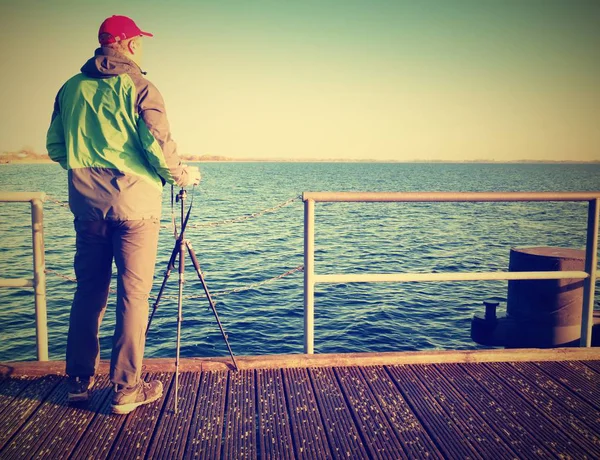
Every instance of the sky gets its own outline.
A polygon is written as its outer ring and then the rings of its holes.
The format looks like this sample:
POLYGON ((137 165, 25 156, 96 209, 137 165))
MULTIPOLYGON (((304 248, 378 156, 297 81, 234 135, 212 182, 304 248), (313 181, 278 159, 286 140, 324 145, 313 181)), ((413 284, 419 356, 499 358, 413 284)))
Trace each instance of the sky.
POLYGON ((305 160, 310 159, 400 161, 429 161, 600 160, 600 0, 362 0, 240 0, 140 1, 0 0, 0 101, 0 152, 28 148, 45 154, 45 137, 56 92, 95 52, 99 23, 112 14, 128 15, 155 37, 145 39, 143 69, 164 96, 172 132, 181 154, 272 159, 305 160))

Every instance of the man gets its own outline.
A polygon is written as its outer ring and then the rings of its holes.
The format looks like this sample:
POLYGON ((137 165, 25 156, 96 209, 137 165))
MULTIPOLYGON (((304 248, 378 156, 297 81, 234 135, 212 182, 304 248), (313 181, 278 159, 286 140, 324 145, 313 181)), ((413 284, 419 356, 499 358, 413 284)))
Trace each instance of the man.
POLYGON ((148 313, 148 297, 151 289, 156 258, 163 183, 181 186, 197 185, 201 180, 198 168, 182 165, 171 137, 163 100, 157 89, 145 78, 140 68, 142 53, 142 37, 153 35, 141 30, 132 19, 124 16, 111 16, 100 25, 98 37, 101 46, 82 68, 81 73, 68 80, 57 94, 47 140, 49 157, 68 170, 69 186, 69 204, 75 220, 76 248, 74 267, 77 279, 77 287, 71 309, 66 356, 66 372, 69 377, 69 401, 86 401, 99 360, 98 330, 106 308, 113 258, 118 269, 116 319, 109 377, 114 385, 112 411, 122 415, 161 397, 163 389, 160 381, 145 382, 140 378, 148 313))

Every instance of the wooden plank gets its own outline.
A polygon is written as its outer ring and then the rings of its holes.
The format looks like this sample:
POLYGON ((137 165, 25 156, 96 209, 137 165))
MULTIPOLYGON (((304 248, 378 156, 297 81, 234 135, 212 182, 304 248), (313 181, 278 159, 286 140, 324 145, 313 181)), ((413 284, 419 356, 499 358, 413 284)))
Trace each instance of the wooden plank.
POLYGON ((34 455, 35 458, 47 458, 51 459, 68 458, 99 409, 110 394, 110 383, 107 375, 99 377, 97 382, 93 385, 90 401, 82 403, 68 405, 65 399, 65 404, 55 415, 52 423, 45 426, 48 433, 46 439, 34 455))
POLYGON ((422 382, 426 382, 432 396, 459 428, 468 441, 484 458, 505 459, 515 459, 515 453, 508 444, 494 430, 487 422, 444 377, 441 372, 436 369, 435 365, 415 365, 411 368, 422 382))
POLYGON ((258 426, 260 454, 261 458, 270 459, 294 459, 293 447, 282 374, 280 370, 265 369, 256 371, 256 382, 259 422, 258 426))
POLYGON ((58 376, 49 376, 32 380, 30 384, 16 397, 11 400, 4 415, 0 420, 0 451, 3 458, 6 451, 14 452, 20 452, 21 447, 27 447, 27 442, 21 446, 16 438, 23 439, 19 436, 23 427, 26 428, 25 436, 30 443, 36 434, 32 433, 35 428, 28 421, 32 415, 36 414, 49 396, 51 396, 61 380, 58 376))
POLYGON ((0 419, 4 417, 4 413, 11 411, 10 407, 15 398, 28 386, 32 383, 33 379, 29 378, 2 378, 0 381, 0 419))
POLYGON ((354 423, 350 409, 346 403, 341 389, 331 368, 316 368, 308 370, 315 392, 315 396, 322 418, 333 457, 337 459, 358 458, 367 458, 368 454, 360 436, 358 429, 354 423))
MULTIPOLYGON (((600 373, 595 371, 591 371, 585 364, 585 362, 577 361, 563 361, 565 362, 556 363, 565 368, 568 368, 571 372, 573 374, 588 382, 589 382, 591 388, 596 388, 600 387, 600 373)), ((594 362, 592 360, 591 364, 598 363, 598 361, 594 362)))
POLYGON ((456 364, 441 364, 436 366, 444 376, 457 390, 462 396, 489 424, 494 430, 496 434, 504 439, 517 454, 521 458, 548 458, 553 455, 528 431, 519 423, 519 419, 510 411, 505 409, 481 386, 477 383, 475 379, 456 364))
POLYGON ((600 374, 600 361, 586 361, 582 363, 584 364, 593 370, 597 373, 600 374))
POLYGON ((357 426, 362 435, 363 440, 372 458, 393 459, 408 458, 393 430, 382 411, 375 396, 357 367, 343 367, 334 369, 342 390, 347 400, 357 426))
POLYGON ((94 392, 92 398, 99 398, 103 400, 97 411, 95 416, 82 436, 74 450, 71 458, 77 459, 84 458, 90 459, 103 458, 107 457, 127 417, 112 414, 112 407, 113 385, 109 383, 107 387, 97 393, 94 392), (100 396, 105 393, 104 399, 100 396))
POLYGON ((129 414, 125 415, 113 415, 114 418, 124 418, 125 421, 121 430, 114 443, 109 455, 110 458, 121 459, 125 459, 144 458, 147 450, 151 441, 152 434, 164 407, 164 402, 167 397, 173 377, 172 373, 150 373, 145 375, 145 381, 159 380, 163 383, 164 389, 164 394, 161 399, 153 403, 141 406, 129 414))
POLYGON ((519 392, 514 389, 494 371, 483 364, 468 364, 458 364, 465 369, 474 379, 486 389, 503 409, 509 411, 531 435, 537 439, 555 456, 563 458, 585 458, 587 452, 565 434, 550 420, 524 399, 519 392))
POLYGON ((181 373, 179 377, 178 406, 178 413, 175 415, 174 408, 175 401, 174 381, 165 402, 163 412, 156 426, 152 441, 148 449, 147 458, 181 458, 185 448, 187 436, 194 411, 200 377, 200 373, 181 373))
POLYGON ((256 422, 256 380, 254 371, 242 370, 241 371, 229 373, 229 381, 227 392, 225 435, 222 458, 227 459, 257 459, 256 422))
MULTIPOLYGON (((544 371, 545 366, 537 366, 533 363, 509 363, 516 369, 527 379, 547 394, 560 406, 567 412, 569 418, 573 417, 585 424, 588 429, 595 434, 596 438, 600 433, 600 413, 598 409, 577 396, 570 388, 561 384, 550 375, 544 371)), ((596 442, 600 443, 600 438, 596 442)), ((564 420, 565 416, 560 419, 564 420)))
POLYGON ((61 413, 67 405, 67 399, 68 387, 66 379, 63 378, 27 421, 18 431, 15 435, 2 451, 2 458, 32 458, 35 452, 39 450, 48 437, 52 428, 59 419, 61 413))
MULTIPOLYGON (((111 390, 106 375, 100 379, 87 406, 68 406, 66 379, 51 376, 40 379, 0 379, 0 442, 0 458, 27 457, 70 458, 196 458, 400 458, 406 453, 408 457, 477 457, 476 450, 484 457, 500 458, 500 451, 527 458, 537 456, 600 457, 600 409, 597 405, 600 374, 595 369, 599 361, 540 362, 403 366, 386 369, 381 367, 328 369, 324 368, 232 372, 228 383, 226 371, 185 374, 181 378, 179 414, 172 414, 174 392, 165 390, 168 401, 141 407, 128 416, 110 415, 111 390), (502 439, 496 450, 485 446, 492 439, 502 439), (257 414, 261 425, 256 425, 257 414)), ((161 380, 170 381, 172 374, 161 374, 161 380)))
POLYGON ((313 459, 317 460, 333 458, 329 446, 310 380, 307 369, 287 369, 283 371, 286 392, 288 396, 289 409, 295 452, 298 459, 313 459))
MULTIPOLYGON (((420 351, 406 352, 353 353, 335 354, 301 354, 250 356, 237 356, 236 360, 240 369, 271 369, 344 366, 358 366, 443 363, 474 362, 554 361, 579 360, 599 360, 598 348, 583 348, 529 349, 513 349, 420 351)), ((0 363, 0 375, 26 375, 31 376, 55 374, 64 375, 65 361, 50 361, 48 362, 12 362, 0 363)), ((216 357, 214 358, 181 358, 179 367, 181 372, 200 372, 208 370, 233 370, 230 357, 216 357)), ((169 358, 152 358, 144 360, 144 367, 147 372, 174 372, 174 361, 169 358)), ((109 362, 104 359, 99 365, 98 374, 109 373, 109 362)))
POLYGON ((600 393, 597 388, 600 388, 600 375, 594 371, 590 370, 588 366, 578 362, 567 362, 565 363, 544 363, 544 365, 539 367, 543 369, 580 397, 592 404, 600 410, 600 393))
POLYGON ((400 441, 403 448, 410 458, 443 458, 441 453, 429 436, 425 429, 411 410, 393 381, 382 366, 370 366, 361 368, 364 377, 373 391, 378 403, 400 441))
MULTIPOLYGON (((534 380, 520 373, 514 373, 515 367, 507 363, 489 363, 484 365, 489 367, 500 376, 529 403, 560 428, 562 432, 571 438, 578 446, 586 449, 588 453, 594 453, 596 457, 600 457, 600 438, 590 431, 588 426, 572 413, 568 405, 563 404, 559 399, 541 389, 534 380)), ((579 407, 583 407, 583 402, 579 407)))
POLYGON ((461 429, 445 412, 428 390, 427 385, 412 371, 410 366, 390 366, 388 370, 405 399, 437 445, 446 457, 455 458, 482 458, 474 447, 468 442, 461 429))
POLYGON ((218 459, 221 453, 221 445, 223 433, 225 404, 228 376, 228 372, 222 371, 208 371, 201 374, 196 405, 192 407, 192 420, 185 451, 165 458, 181 458, 185 453, 185 458, 218 459))

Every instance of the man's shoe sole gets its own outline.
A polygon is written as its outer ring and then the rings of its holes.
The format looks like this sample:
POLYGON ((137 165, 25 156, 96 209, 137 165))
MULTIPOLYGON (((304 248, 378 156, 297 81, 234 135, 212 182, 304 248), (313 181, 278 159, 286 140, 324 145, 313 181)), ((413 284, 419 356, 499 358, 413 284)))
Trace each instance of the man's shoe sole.
POLYGON ((83 393, 68 393, 68 402, 71 403, 84 402, 89 400, 89 391, 87 391, 83 393))
POLYGON ((78 393, 68 393, 68 403, 72 403, 85 402, 89 400, 90 393, 90 389, 94 386, 95 380, 94 376, 91 376, 89 380, 88 388, 89 389, 84 392, 78 393))
POLYGON ((148 404, 153 402, 161 398, 163 394, 161 390, 161 393, 147 400, 139 402, 124 404, 116 405, 112 404, 112 413, 122 415, 128 414, 138 407, 142 405, 148 404))

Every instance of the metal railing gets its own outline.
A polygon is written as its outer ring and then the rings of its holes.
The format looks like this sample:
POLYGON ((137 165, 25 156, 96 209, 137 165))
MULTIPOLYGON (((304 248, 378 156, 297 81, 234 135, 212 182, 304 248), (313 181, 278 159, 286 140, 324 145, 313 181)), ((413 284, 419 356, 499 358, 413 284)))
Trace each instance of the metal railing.
POLYGON ((31 216, 33 256, 33 279, 17 278, 0 278, 0 287, 17 288, 33 288, 35 302, 36 336, 37 357, 39 361, 48 361, 48 343, 47 320, 46 293, 45 262, 43 227, 43 202, 47 196, 42 192, 1 192, 0 197, 0 202, 29 202, 31 206, 31 216))
POLYGON ((388 193, 366 192, 306 192, 303 194, 304 210, 304 353, 314 354, 314 292, 316 283, 390 282, 459 281, 504 280, 577 279, 584 279, 583 303, 580 346, 590 348, 593 322, 593 307, 597 274, 598 231, 600 200, 600 192, 563 193, 555 192, 392 192, 388 193), (588 202, 588 213, 585 262, 585 271, 502 272, 414 273, 374 274, 341 274, 319 275, 315 273, 315 228, 314 207, 316 202, 536 202, 552 202, 557 201, 588 202))
MULTIPOLYGON (((547 192, 469 192, 465 193, 445 192, 394 192, 388 193, 366 192, 305 192, 302 198, 304 202, 304 353, 314 354, 314 291, 316 283, 391 282, 510 280, 584 279, 583 303, 580 347, 590 347, 593 321, 593 307, 597 274, 597 263, 600 192, 563 193, 547 192), (314 207, 316 202, 535 202, 550 202, 557 201, 588 202, 585 271, 502 272, 403 273, 371 274, 339 274, 319 275, 315 273, 314 259, 315 249, 315 228, 314 207)), ((43 227, 43 202, 47 196, 42 192, 0 192, 0 202, 30 202, 32 219, 33 279, 0 279, 0 287, 34 288, 36 325, 37 360, 48 361, 45 261, 43 227)))

